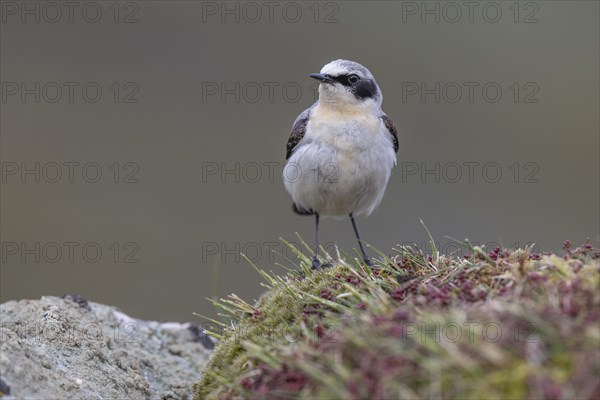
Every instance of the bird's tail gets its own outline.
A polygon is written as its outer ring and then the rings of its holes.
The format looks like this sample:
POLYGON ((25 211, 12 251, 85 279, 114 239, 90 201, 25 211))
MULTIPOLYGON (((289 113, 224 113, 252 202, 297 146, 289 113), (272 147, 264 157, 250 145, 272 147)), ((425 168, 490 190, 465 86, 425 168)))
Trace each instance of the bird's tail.
POLYGON ((292 209, 296 214, 304 216, 312 215, 314 214, 313 211, 310 211, 303 208, 293 203, 292 205, 292 209))

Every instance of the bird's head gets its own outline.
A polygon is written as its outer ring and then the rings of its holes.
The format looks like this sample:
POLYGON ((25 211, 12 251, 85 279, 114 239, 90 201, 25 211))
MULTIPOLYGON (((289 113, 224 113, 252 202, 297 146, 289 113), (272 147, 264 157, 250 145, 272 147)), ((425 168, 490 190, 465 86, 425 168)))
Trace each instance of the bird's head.
POLYGON ((382 101, 382 93, 370 71, 359 63, 353 61, 338 59, 327 64, 321 69, 320 73, 310 74, 310 77, 320 82, 319 89, 319 103, 326 106, 339 107, 358 107, 379 108, 382 101))

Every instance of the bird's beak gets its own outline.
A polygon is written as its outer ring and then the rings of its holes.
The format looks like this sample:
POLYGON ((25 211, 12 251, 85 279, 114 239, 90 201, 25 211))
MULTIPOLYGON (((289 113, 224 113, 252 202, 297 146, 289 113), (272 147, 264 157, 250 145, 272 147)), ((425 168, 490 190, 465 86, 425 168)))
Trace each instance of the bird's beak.
POLYGON ((323 83, 330 84, 334 84, 335 82, 330 76, 323 74, 318 73, 314 73, 309 75, 310 77, 323 83))

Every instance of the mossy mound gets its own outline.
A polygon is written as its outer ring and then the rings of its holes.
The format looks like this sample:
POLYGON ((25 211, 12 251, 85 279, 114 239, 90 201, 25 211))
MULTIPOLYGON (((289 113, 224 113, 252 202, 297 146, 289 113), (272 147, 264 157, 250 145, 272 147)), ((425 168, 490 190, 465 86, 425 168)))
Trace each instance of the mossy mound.
POLYGON ((567 241, 564 256, 532 254, 527 250, 494 250, 488 253, 475 246, 465 258, 428 256, 409 248, 400 249, 398 258, 384 258, 378 268, 367 268, 348 257, 333 268, 312 272, 302 265, 302 271, 281 277, 261 271, 268 283, 269 290, 253 306, 233 295, 219 304, 235 318, 230 325, 213 328, 221 340, 199 383, 194 387, 196 399, 246 399, 283 398, 314 399, 461 398, 579 398, 600 398, 600 385, 597 379, 600 373, 600 252, 587 244, 573 250, 567 241))

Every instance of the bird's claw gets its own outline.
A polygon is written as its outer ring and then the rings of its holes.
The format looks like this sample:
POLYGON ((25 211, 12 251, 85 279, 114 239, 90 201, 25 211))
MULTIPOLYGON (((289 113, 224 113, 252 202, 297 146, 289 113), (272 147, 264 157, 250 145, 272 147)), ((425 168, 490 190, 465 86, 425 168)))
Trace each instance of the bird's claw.
POLYGON ((314 270, 318 270, 326 268, 332 267, 332 264, 327 262, 321 263, 317 258, 313 258, 312 265, 312 269, 314 270))

